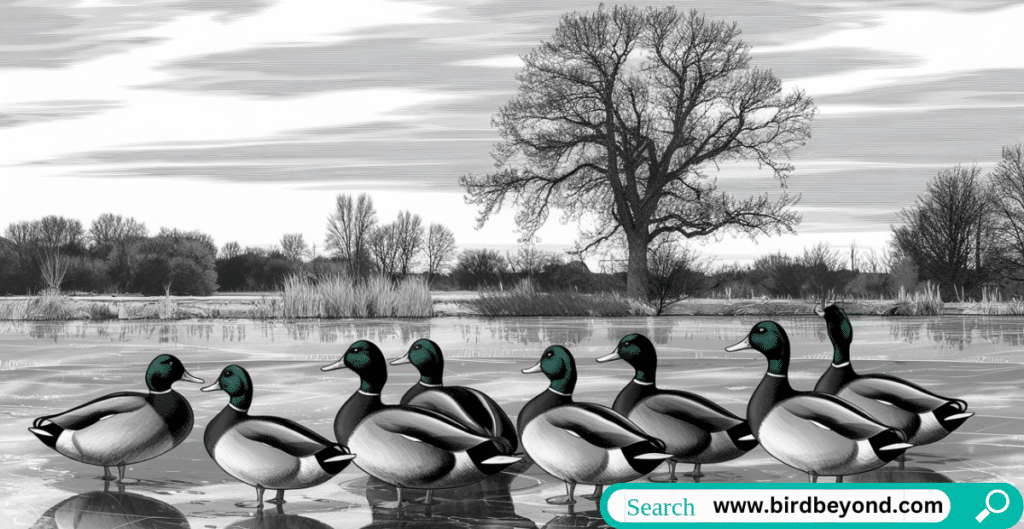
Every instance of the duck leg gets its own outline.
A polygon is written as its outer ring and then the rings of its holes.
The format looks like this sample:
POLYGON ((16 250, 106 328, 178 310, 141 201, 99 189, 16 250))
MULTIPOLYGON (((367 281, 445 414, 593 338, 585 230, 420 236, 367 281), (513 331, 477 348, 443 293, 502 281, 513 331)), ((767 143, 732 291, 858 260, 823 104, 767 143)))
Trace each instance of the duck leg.
POLYGON ((897 458, 898 464, 898 469, 900 470, 904 470, 905 468, 906 456, 906 452, 904 452, 897 458))
POLYGON ((599 485, 595 485, 594 491, 592 494, 583 496, 586 499, 591 500, 596 502, 600 502, 603 492, 603 485, 597 484, 599 485))
POLYGON ((840 475, 836 477, 836 483, 843 483, 843 477, 844 476, 840 475))
POLYGON ((565 482, 567 492, 566 496, 553 497, 546 499, 546 502, 550 504, 561 505, 573 505, 576 503, 573 496, 575 487, 576 484, 571 482, 565 482))
POLYGON ((818 478, 817 474, 813 472, 809 472, 808 475, 808 482, 811 483, 817 483, 818 478))
POLYGON ((676 468, 677 462, 669 458, 666 462, 670 471, 667 475, 663 474, 652 475, 648 478, 652 482, 659 482, 674 483, 678 481, 676 474, 676 468))
POLYGON ((263 499, 265 488, 260 485, 256 485, 257 497, 257 510, 262 512, 264 505, 263 499))
POLYGON ((122 463, 118 465, 118 477, 117 481, 118 483, 122 483, 124 481, 124 477, 126 465, 122 463))
POLYGON ((114 481, 115 479, 113 475, 112 475, 108 466, 103 466, 104 470, 104 475, 102 479, 105 481, 114 481))
POLYGON ((281 505, 287 502, 284 500, 285 489, 278 489, 275 498, 266 501, 268 503, 281 505))

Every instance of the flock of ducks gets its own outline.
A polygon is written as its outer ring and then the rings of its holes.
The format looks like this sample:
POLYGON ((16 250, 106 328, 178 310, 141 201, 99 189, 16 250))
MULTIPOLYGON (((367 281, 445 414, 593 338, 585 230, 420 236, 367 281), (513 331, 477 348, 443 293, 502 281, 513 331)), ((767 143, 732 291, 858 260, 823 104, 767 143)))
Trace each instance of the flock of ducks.
MULTIPOLYGON (((281 417, 249 415, 254 386, 250 374, 239 365, 227 366, 204 392, 224 391, 230 402, 208 423, 203 437, 206 450, 221 470, 256 489, 258 509, 262 509, 265 489, 278 491, 270 503, 284 503, 284 492, 325 483, 352 463, 368 474, 397 488, 396 508, 402 507, 404 489, 427 490, 423 503, 432 503, 432 490, 470 485, 509 468, 523 459, 520 447, 534 464, 565 483, 567 495, 546 501, 572 505, 576 484, 595 485, 591 499, 599 499, 604 486, 639 479, 667 461, 670 481, 676 481, 676 464, 694 464, 690 477, 702 477, 701 466, 736 459, 760 444, 771 456, 817 480, 818 476, 843 476, 870 471, 902 456, 908 448, 940 440, 972 416, 963 400, 944 398, 896 376, 856 374, 850 363, 851 325, 844 311, 834 304, 818 311, 825 319, 834 350, 833 361, 812 391, 797 391, 789 384, 790 342, 781 325, 767 320, 754 325, 746 337, 726 351, 755 349, 768 359, 768 370, 750 398, 745 419, 694 393, 659 388, 656 384, 657 357, 654 345, 641 333, 623 336, 614 351, 596 361, 625 360, 634 370, 634 376, 617 395, 612 408, 573 400, 578 368, 570 350, 557 344, 546 348, 537 364, 521 372, 545 374, 550 385, 522 408, 515 424, 494 400, 473 388, 443 385, 443 355, 437 343, 422 338, 391 365, 412 364, 422 377, 395 406, 382 403, 380 396, 387 379, 387 361, 377 346, 364 339, 351 344, 340 360, 320 370, 350 369, 361 382, 336 415, 333 441, 293 421, 281 417)), ((181 443, 193 429, 194 417, 188 401, 170 387, 177 381, 200 383, 174 355, 156 356, 146 371, 147 392, 122 392, 108 395, 55 415, 37 418, 29 430, 48 446, 68 458, 104 468, 105 479, 112 480, 110 467, 118 467, 118 482, 124 479, 125 466, 157 457, 181 443)))

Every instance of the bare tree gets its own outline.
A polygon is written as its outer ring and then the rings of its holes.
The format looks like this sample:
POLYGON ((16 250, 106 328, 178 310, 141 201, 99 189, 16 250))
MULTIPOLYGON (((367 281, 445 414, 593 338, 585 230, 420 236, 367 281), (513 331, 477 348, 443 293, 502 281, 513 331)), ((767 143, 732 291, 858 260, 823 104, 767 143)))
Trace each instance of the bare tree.
POLYGON ((553 264, 561 264, 562 260, 560 255, 551 252, 547 252, 536 249, 533 245, 520 247, 515 254, 510 254, 506 251, 506 260, 508 264, 509 271, 513 273, 525 274, 531 276, 541 272, 547 266, 553 264))
POLYGON ((220 251, 220 255, 222 258, 229 259, 239 256, 243 253, 242 249, 239 243, 235 241, 231 241, 224 244, 220 251))
POLYGON ((105 258, 113 249, 123 245, 130 241, 148 237, 148 230, 144 223, 138 221, 131 217, 126 218, 112 213, 104 213, 92 221, 88 235, 88 239, 92 246, 93 251, 105 258))
POLYGON ((374 227, 368 236, 368 249, 380 273, 385 276, 395 278, 400 270, 400 249, 399 232, 395 223, 388 224, 374 227))
POLYGON ((701 256, 692 248, 666 237, 659 240, 649 248, 648 264, 650 268, 649 275, 649 300, 659 316, 667 307, 679 300, 705 292, 712 288, 711 271, 712 260, 701 256))
POLYGON ((687 238, 713 236, 729 230, 750 235, 792 232, 801 218, 790 209, 797 200, 784 194, 775 201, 766 195, 738 199, 719 189, 711 172, 728 160, 754 160, 784 183, 793 166, 782 161, 810 136, 810 122, 817 109, 802 91, 783 92, 781 80, 768 71, 749 66, 749 47, 740 40, 737 25, 708 20, 695 12, 684 14, 672 7, 644 9, 618 6, 589 13, 564 14, 551 40, 521 57, 526 66, 517 76, 520 91, 492 118, 503 140, 491 151, 498 170, 485 175, 467 174, 460 179, 470 203, 480 206, 478 221, 481 225, 508 200, 517 208, 516 220, 525 240, 531 239, 555 207, 565 212, 565 220, 596 219, 596 228, 583 231, 575 252, 586 253, 613 239, 624 239, 628 253, 627 294, 637 298, 647 297, 648 247, 657 238, 671 234, 687 238))
POLYGON ((394 224, 396 232, 395 236, 398 248, 397 263, 397 272, 403 276, 408 275, 424 245, 424 230, 420 216, 411 214, 408 210, 399 213, 398 217, 394 224))
POLYGON ((998 270, 1004 278, 1019 282, 1024 280, 1024 143, 1002 148, 1002 156, 994 171, 989 175, 995 213, 995 232, 999 247, 998 258, 998 270))
POLYGON ((991 230, 991 198, 980 178, 981 170, 977 166, 969 167, 958 166, 941 171, 928 185, 924 195, 919 196, 914 206, 898 213, 905 225, 893 228, 894 242, 901 253, 911 258, 916 265, 921 278, 935 281, 947 299, 963 291, 976 289, 985 279, 986 254, 992 249, 988 241, 991 230))
POLYGON ((302 261, 310 255, 310 249, 301 233, 283 235, 280 242, 281 252, 289 259, 297 261, 302 261))
POLYGON ((328 217, 327 232, 325 243, 326 249, 347 262, 351 276, 355 278, 364 276, 367 271, 365 266, 370 256, 368 241, 371 231, 377 223, 376 212, 371 197, 364 192, 354 201, 351 195, 341 194, 337 195, 335 211, 328 217))
POLYGON ((456 243, 454 235, 449 228, 441 224, 432 223, 429 228, 424 251, 427 263, 427 275, 428 283, 432 281, 435 276, 443 273, 450 267, 456 256, 456 243))

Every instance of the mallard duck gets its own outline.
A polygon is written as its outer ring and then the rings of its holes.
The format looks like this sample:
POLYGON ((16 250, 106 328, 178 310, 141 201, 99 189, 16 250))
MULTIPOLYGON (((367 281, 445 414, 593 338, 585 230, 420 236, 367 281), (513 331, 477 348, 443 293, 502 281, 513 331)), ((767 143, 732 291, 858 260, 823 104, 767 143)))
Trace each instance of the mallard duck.
POLYGON ((139 494, 124 492, 124 485, 118 485, 117 492, 110 491, 108 480, 104 485, 104 490, 87 492, 63 500, 46 511, 36 522, 33 528, 72 529, 106 529, 110 528, 131 529, 190 529, 191 527, 185 515, 175 507, 164 502, 139 494))
POLYGON ((521 436, 522 445, 532 460, 549 474, 565 482, 567 493, 566 497, 548 498, 547 503, 573 505, 575 485, 580 483, 595 485, 594 493, 588 499, 599 500, 604 485, 630 481, 648 474, 673 455, 666 453, 665 443, 643 432, 640 428, 618 412, 604 406, 574 401, 572 396, 577 380, 576 364, 569 350, 558 344, 545 349, 538 364, 521 371, 526 374, 543 372, 550 381, 549 387, 527 403, 519 413, 517 426, 521 436))
POLYGON ((430 339, 420 339, 413 343, 405 356, 391 361, 390 365, 411 364, 420 372, 420 381, 414 385, 403 395, 400 404, 423 407, 440 413, 454 420, 468 429, 482 435, 503 438, 510 444, 512 452, 518 447, 518 438, 512 421, 496 402, 485 394, 472 388, 461 386, 445 386, 442 381, 444 361, 440 346, 430 339))
POLYGON ((667 461, 670 471, 667 481, 676 482, 675 467, 678 462, 695 464, 693 472, 685 475, 696 479, 705 476, 701 472, 701 464, 723 462, 737 458, 758 445, 746 421, 706 398, 684 391, 659 389, 656 385, 657 354, 653 343, 643 334, 629 334, 622 338, 613 352, 597 359, 597 363, 623 359, 635 369, 635 376, 618 394, 612 408, 640 427, 645 433, 666 442, 666 451, 674 456, 667 461))
POLYGON ((257 489, 257 509, 262 510, 264 489, 275 489, 279 492, 273 502, 284 503, 284 490, 307 488, 324 483, 344 469, 356 456, 345 447, 332 442, 313 431, 291 420, 272 416, 251 416, 247 413, 253 401, 253 385, 249 373, 238 365, 228 365, 215 383, 201 389, 205 392, 225 391, 231 400, 207 425, 204 436, 206 450, 220 468, 233 477, 257 489))
POLYGON ((726 348, 730 352, 751 349, 761 352, 768 360, 768 370, 751 397, 747 409, 747 419, 755 436, 766 451, 784 464, 807 473, 811 482, 816 482, 819 475, 836 476, 839 483, 843 476, 873 470, 896 458, 912 445, 907 442, 904 434, 877 421, 855 406, 832 395, 815 392, 798 392, 789 384, 790 343, 781 325, 771 321, 762 321, 754 326, 743 341, 726 348))
POLYGON ((320 369, 325 372, 347 367, 360 376, 360 387, 343 405, 336 416, 334 428, 338 440, 361 455, 355 465, 375 478, 395 486, 397 491, 396 509, 401 507, 404 488, 427 489, 426 503, 431 503, 432 489, 456 487, 474 483, 499 472, 520 459, 505 439, 478 433, 435 411, 413 406, 383 404, 379 396, 387 380, 387 362, 377 345, 361 339, 350 346, 339 361, 320 369))
POLYGON ((938 441, 963 424, 974 413, 966 411, 968 406, 964 400, 946 398, 935 394, 915 384, 898 377, 881 374, 862 375, 855 372, 851 364, 850 348, 853 338, 852 326, 845 312, 833 303, 824 309, 816 308, 816 312, 825 318, 829 336, 834 348, 832 363, 813 388, 817 392, 832 394, 859 407, 881 423, 900 430, 908 436, 907 442, 917 446, 938 441))
POLYGON ((197 383, 204 383, 187 372, 179 359, 172 355, 162 354, 153 359, 144 375, 149 392, 121 392, 109 394, 58 414, 37 418, 29 430, 45 444, 66 457, 83 463, 104 467, 104 480, 113 480, 109 467, 118 466, 118 482, 124 481, 125 466, 154 458, 169 451, 185 440, 192 429, 194 421, 193 411, 186 399, 171 388, 172 384, 180 380, 197 383))

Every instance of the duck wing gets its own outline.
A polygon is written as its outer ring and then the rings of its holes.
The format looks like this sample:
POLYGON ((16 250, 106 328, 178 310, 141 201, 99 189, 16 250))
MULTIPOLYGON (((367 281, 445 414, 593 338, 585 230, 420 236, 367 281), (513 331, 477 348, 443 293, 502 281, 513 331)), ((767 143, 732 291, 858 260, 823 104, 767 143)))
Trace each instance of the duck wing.
POLYGON ((725 430, 745 421, 712 401, 701 396, 688 392, 683 391, 665 390, 642 400, 637 406, 646 408, 649 412, 662 415, 688 423, 708 432, 716 432, 725 430))
POLYGON ((812 423, 820 429, 832 431, 851 440, 858 440, 867 439, 890 428, 880 423, 855 406, 831 395, 825 394, 811 393, 797 395, 782 401, 771 410, 770 414, 774 414, 780 411, 784 411, 795 417, 812 423))
POLYGON ((473 432, 452 419, 431 410, 399 405, 391 406, 376 412, 364 419, 383 431, 402 436, 408 440, 425 443, 448 452, 462 452, 488 441, 493 441, 491 437, 473 432))
POLYGON ((335 444, 304 426, 290 420, 278 417, 260 416, 262 417, 252 417, 237 424, 233 429, 235 433, 251 441, 262 443, 292 456, 299 457, 311 456, 322 450, 335 444))
POLYGON ((420 393, 409 401, 409 405, 417 406, 437 412, 448 417, 477 434, 489 437, 501 437, 512 440, 516 438, 515 429, 509 417, 494 400, 482 392, 469 387, 447 386, 420 393))
POLYGON ((35 424, 37 428, 42 421, 47 420, 65 429, 74 431, 84 429, 98 422, 116 415, 134 412, 149 406, 146 394, 134 392, 118 392, 101 397, 61 413, 36 419, 35 424))
POLYGON ((623 448, 637 443, 650 441, 651 438, 630 421, 610 408, 588 403, 573 403, 572 405, 560 406, 546 412, 542 416, 550 425, 566 431, 571 435, 582 439, 590 444, 603 449, 623 448))
POLYGON ((922 387, 901 378, 882 374, 861 375, 861 376, 845 385, 840 391, 851 391, 862 397, 871 399, 916 413, 923 413, 935 410, 949 402, 959 402, 963 412, 967 409, 967 402, 946 398, 938 395, 922 387))

